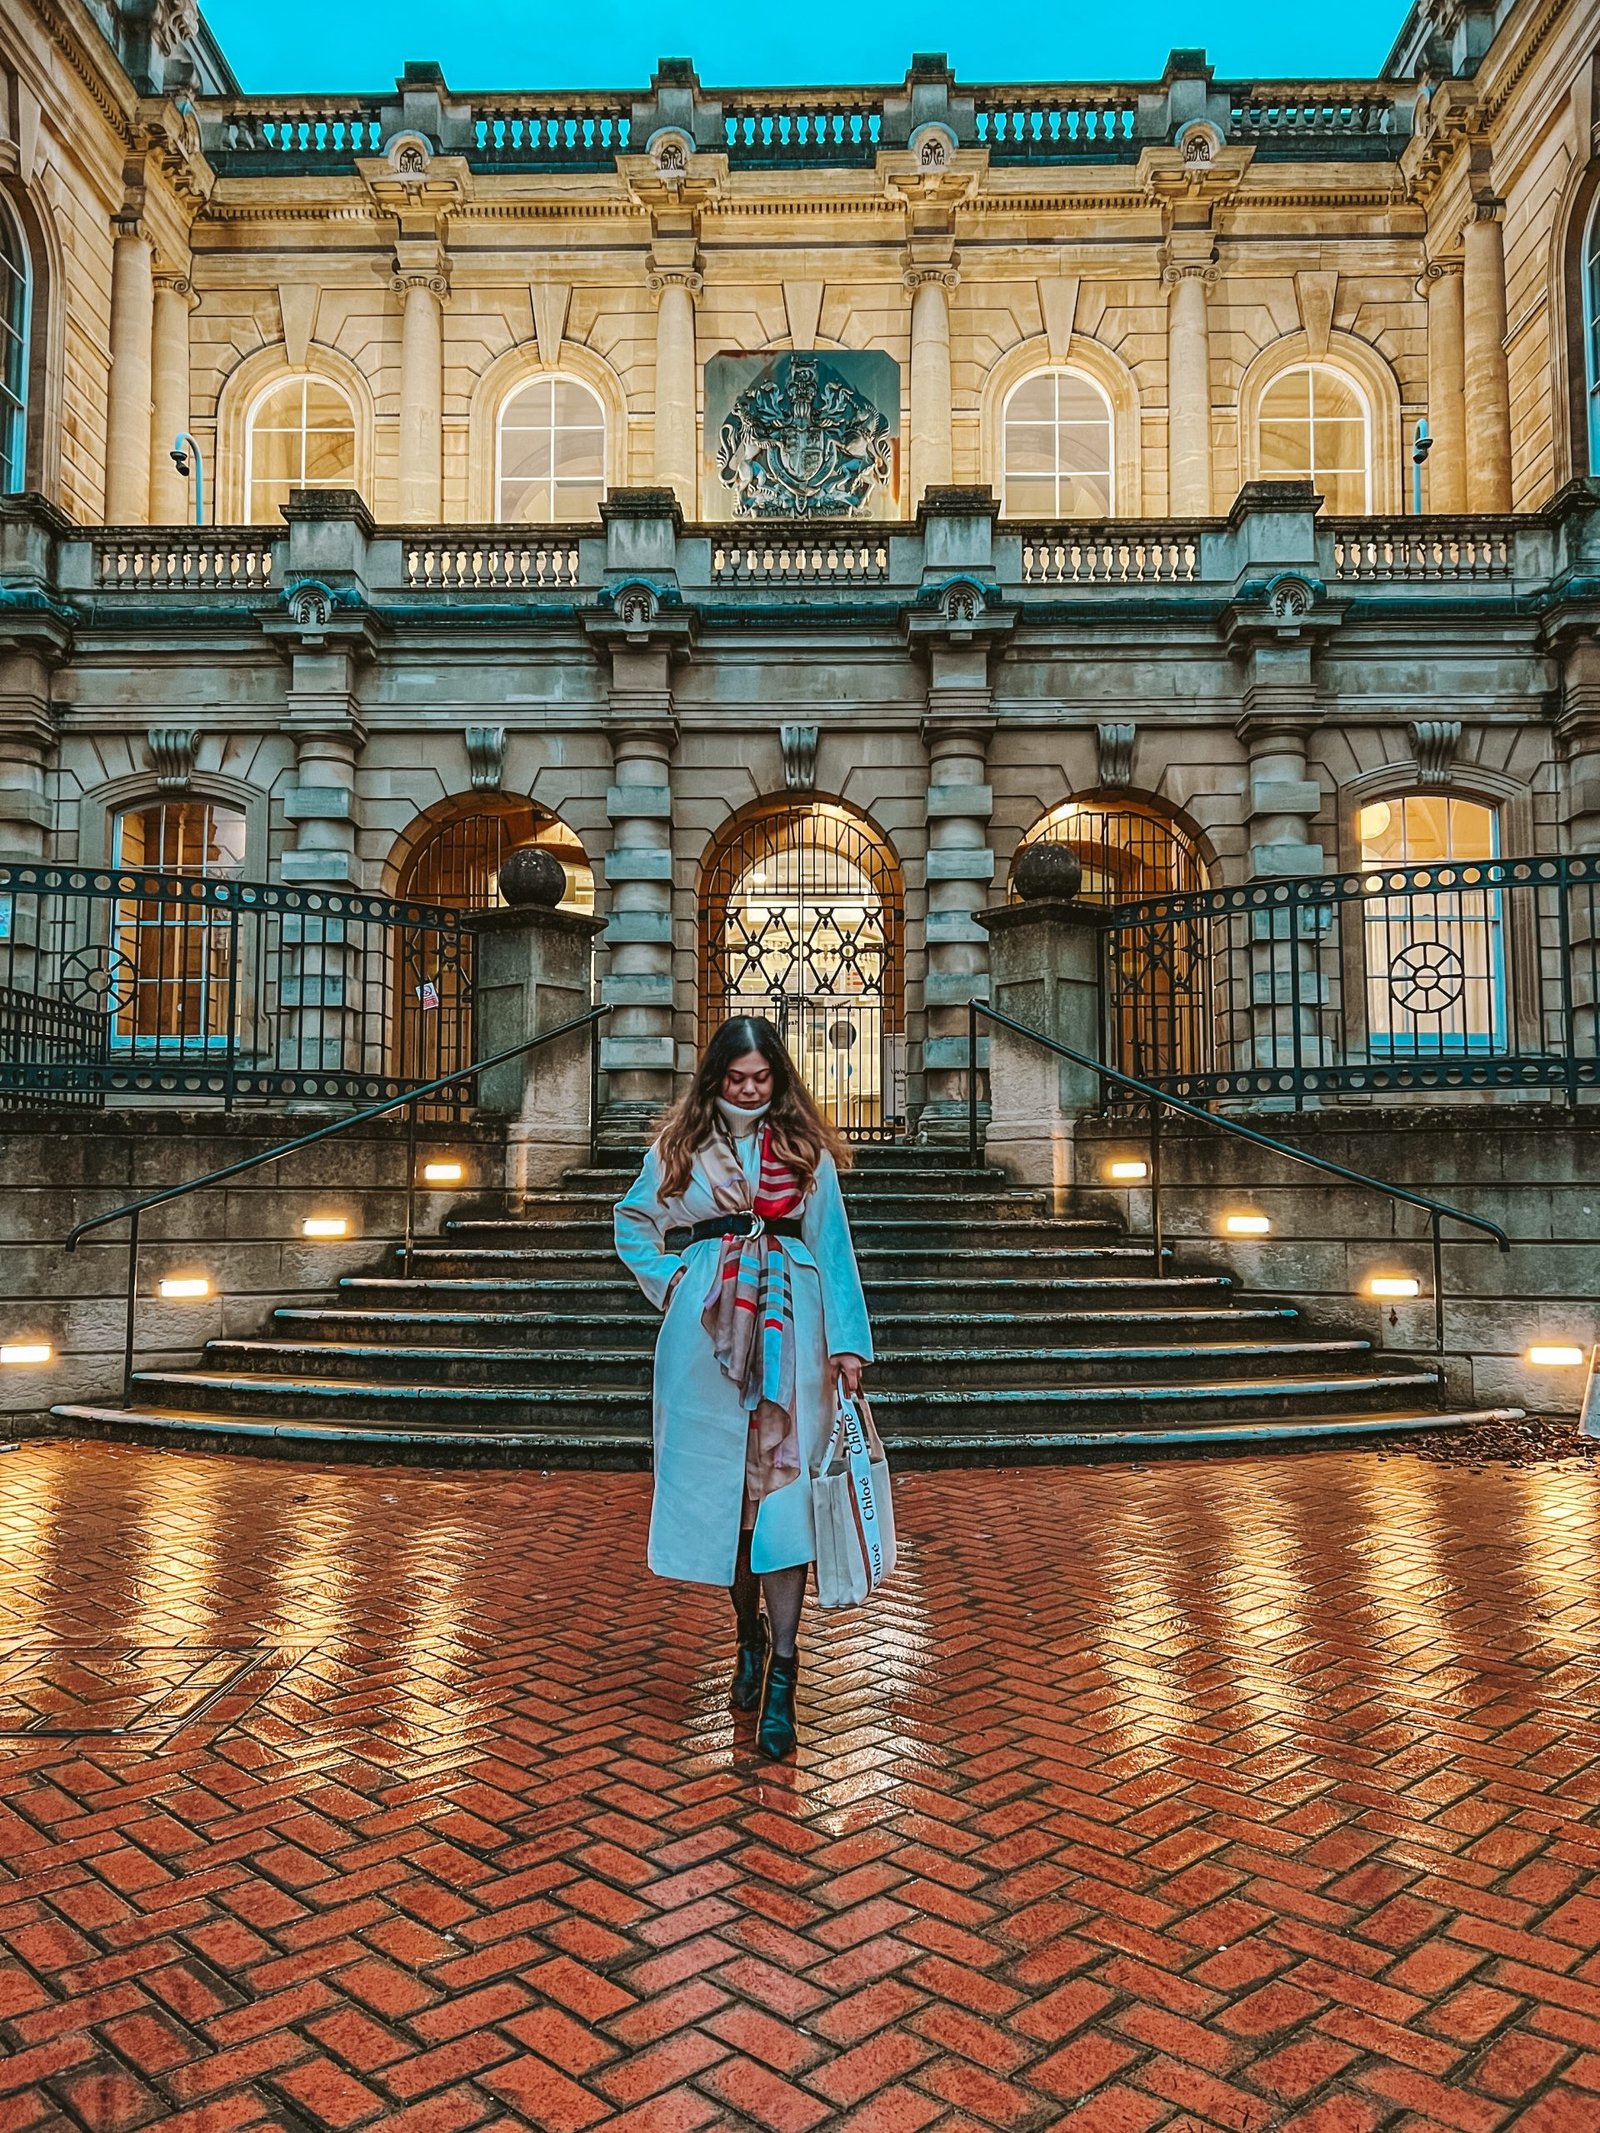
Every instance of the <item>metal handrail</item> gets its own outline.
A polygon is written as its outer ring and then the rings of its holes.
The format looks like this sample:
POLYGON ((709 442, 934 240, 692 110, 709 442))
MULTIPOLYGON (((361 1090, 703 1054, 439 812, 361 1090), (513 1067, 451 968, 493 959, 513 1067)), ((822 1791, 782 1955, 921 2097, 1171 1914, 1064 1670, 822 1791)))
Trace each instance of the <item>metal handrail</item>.
POLYGON ((1500 1251, 1509 1252, 1511 1240, 1498 1224, 1404 1187, 1397 1186, 1244 1125, 1234 1119, 1208 1111, 1042 1033, 975 998, 968 1001, 968 1154, 973 1168, 979 1165, 977 1082, 978 1018, 984 1017, 1101 1077, 1142 1096, 1150 1105, 1152 1240, 1157 1277, 1164 1273, 1164 1241, 1161 1211, 1160 1106, 1266 1149, 1283 1158, 1425 1210, 1429 1216, 1432 1255, 1436 1352, 1444 1347, 1444 1303, 1441 1223, 1446 1217, 1493 1237, 1500 1251))
POLYGON ((591 1030, 590 1087, 590 1142, 593 1155, 598 1078, 597 1025, 611 1010, 603 1004, 550 1029, 380 1103, 179 1184, 168 1187, 74 1225, 65 1242, 66 1252, 74 1252, 82 1236, 125 1219, 129 1224, 124 1347, 124 1400, 131 1400, 138 1293, 137 1278, 141 1218, 146 1211, 263 1166, 404 1107, 409 1107, 404 1266, 409 1275, 415 1236, 417 1106, 435 1094, 579 1030, 591 1030))

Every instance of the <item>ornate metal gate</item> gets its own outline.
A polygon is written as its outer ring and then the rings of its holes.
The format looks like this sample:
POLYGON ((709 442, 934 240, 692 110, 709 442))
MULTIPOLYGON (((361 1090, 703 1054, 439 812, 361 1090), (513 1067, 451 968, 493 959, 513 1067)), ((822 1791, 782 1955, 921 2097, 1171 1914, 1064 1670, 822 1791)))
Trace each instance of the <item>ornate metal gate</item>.
POLYGON ((905 1070, 902 882, 898 863, 885 841, 862 818, 834 802, 781 801, 762 804, 736 820, 715 846, 703 870, 700 903, 702 1043, 722 1020, 736 1014, 764 1015, 776 1024, 825 1114, 854 1140, 890 1139, 903 1129, 905 1070))

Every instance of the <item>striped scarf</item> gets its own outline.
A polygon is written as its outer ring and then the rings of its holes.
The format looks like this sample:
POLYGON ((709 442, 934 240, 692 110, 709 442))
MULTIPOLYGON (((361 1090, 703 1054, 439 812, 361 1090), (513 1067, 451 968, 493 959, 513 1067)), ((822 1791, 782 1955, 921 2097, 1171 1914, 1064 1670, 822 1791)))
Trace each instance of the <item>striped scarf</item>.
MULTIPOLYGON (((746 1461, 746 1491, 756 1502, 800 1476, 801 1462, 795 1407, 795 1337, 792 1276, 784 1239, 765 1234, 724 1239, 718 1279, 701 1317, 723 1373, 736 1385, 750 1419, 746 1461)), ((716 1205, 725 1213, 748 1212, 770 1219, 795 1217, 804 1198, 795 1176, 773 1155, 770 1128, 761 1126, 758 1182, 754 1194, 731 1137, 719 1131, 701 1153, 716 1205)))

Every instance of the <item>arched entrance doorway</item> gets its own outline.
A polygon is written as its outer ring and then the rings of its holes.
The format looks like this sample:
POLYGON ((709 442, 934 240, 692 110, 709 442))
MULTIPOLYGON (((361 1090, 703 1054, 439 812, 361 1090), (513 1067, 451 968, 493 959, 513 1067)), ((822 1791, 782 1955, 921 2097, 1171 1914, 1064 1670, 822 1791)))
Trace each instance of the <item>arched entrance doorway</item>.
POLYGON ((781 799, 758 803, 737 816, 713 844, 702 870, 699 902, 701 1042, 731 1014, 761 1014, 774 1021, 826 1115, 853 1139, 886 1139, 902 1129, 904 1086, 904 897, 900 865, 886 840, 862 815, 836 801, 781 799))
MULTIPOLYGON (((497 876, 510 852, 528 844, 547 851, 563 865, 567 882, 560 908, 592 913, 595 881, 578 836, 553 814, 520 797, 470 794, 444 799, 418 817, 396 847, 389 866, 396 898, 463 912, 501 907, 497 876)), ((396 1074, 415 1081, 431 1080, 468 1063, 470 972, 443 947, 436 931, 402 929, 394 978, 394 1007, 391 1016, 396 1074)))
MULTIPOLYGON (((1114 1064, 1143 1079, 1202 1070, 1215 1048, 1208 971, 1209 926, 1203 918, 1123 925, 1114 932, 1106 962, 1107 1005, 1114 1064)), ((1198 838, 1176 817, 1142 800, 1091 794, 1057 806, 1040 819, 1021 841, 1017 855, 1038 841, 1058 842, 1073 850, 1084 870, 1080 901, 1113 908, 1203 890, 1209 882, 1198 838)))

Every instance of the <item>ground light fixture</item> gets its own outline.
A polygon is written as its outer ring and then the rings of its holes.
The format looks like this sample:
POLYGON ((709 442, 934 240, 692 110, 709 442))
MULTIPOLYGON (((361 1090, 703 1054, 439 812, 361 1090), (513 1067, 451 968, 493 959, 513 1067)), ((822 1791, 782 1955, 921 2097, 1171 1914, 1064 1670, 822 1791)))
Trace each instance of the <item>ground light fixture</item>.
POLYGON ((1227 1215, 1224 1219, 1223 1228, 1227 1234, 1241 1236, 1263 1236, 1269 1234, 1272 1226, 1269 1218, 1262 1214, 1238 1212, 1227 1215))
POLYGON ((1581 1366, 1588 1358, 1588 1350, 1575 1344, 1557 1344, 1537 1344, 1530 1346, 1526 1352, 1526 1360, 1531 1365, 1541 1367, 1568 1368, 1581 1366))
POLYGON ((49 1364, 53 1359, 53 1350, 48 1342, 0 1342, 0 1365, 19 1367, 37 1367, 49 1364))
POLYGON ((1144 1159, 1115 1159, 1109 1163, 1106 1174, 1111 1181, 1130 1184, 1144 1181, 1149 1175, 1149 1165, 1144 1159))
POLYGON ((1368 1293, 1375 1298, 1416 1298, 1421 1292, 1421 1283, 1417 1277, 1397 1275, 1378 1275, 1370 1278, 1367 1284, 1368 1293))
POLYGON ((305 1218, 302 1224, 303 1235, 308 1238, 323 1239, 344 1238, 349 1232, 349 1221, 343 1216, 312 1216, 305 1218))
POLYGON ((457 1160, 438 1160, 425 1163, 422 1174, 425 1183, 433 1185, 457 1185, 463 1183, 465 1176, 465 1165, 457 1160))
POLYGON ((211 1284, 208 1278, 202 1275, 163 1278, 158 1285, 158 1294, 162 1300, 197 1300, 211 1295, 211 1284))

